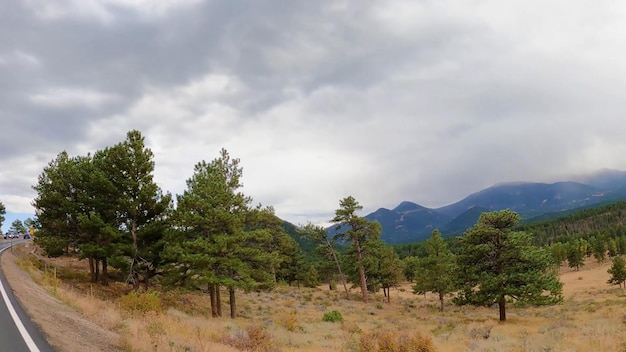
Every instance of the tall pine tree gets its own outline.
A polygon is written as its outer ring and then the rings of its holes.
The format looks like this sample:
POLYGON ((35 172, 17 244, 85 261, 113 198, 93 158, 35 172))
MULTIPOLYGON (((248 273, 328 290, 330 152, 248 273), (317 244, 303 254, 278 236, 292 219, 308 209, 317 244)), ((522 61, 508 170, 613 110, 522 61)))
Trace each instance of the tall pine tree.
POLYGON ((273 278, 271 272, 272 264, 276 263, 274 255, 265 249, 272 238, 270 233, 250 223, 250 208, 251 198, 240 192, 242 171, 238 159, 231 159, 227 151, 222 149, 220 156, 209 163, 202 161, 195 166, 193 177, 187 180, 187 188, 182 195, 177 196, 177 206, 172 215, 173 230, 168 236, 163 256, 170 262, 165 278, 167 283, 175 283, 194 288, 206 288, 210 296, 213 316, 222 315, 219 300, 220 287, 228 289, 231 319, 236 317, 236 289, 249 290, 259 286, 271 285, 273 278))
POLYGON ((501 322, 506 320, 506 308, 507 298, 521 303, 538 305, 553 303, 561 300, 562 283, 558 279, 556 267, 548 250, 534 247, 532 235, 511 230, 520 220, 519 215, 509 210, 488 213, 483 213, 475 226, 466 232, 462 239, 462 252, 458 257, 460 276, 462 286, 458 296, 455 300, 457 303, 490 306, 497 303, 501 322))

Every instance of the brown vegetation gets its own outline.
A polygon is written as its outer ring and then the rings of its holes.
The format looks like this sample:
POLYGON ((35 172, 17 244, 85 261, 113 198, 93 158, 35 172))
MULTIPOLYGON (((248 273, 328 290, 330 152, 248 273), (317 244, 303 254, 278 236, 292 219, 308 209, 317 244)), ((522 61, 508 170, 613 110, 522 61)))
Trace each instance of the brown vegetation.
POLYGON ((408 283, 397 289, 393 303, 386 303, 381 295, 373 296, 369 303, 360 302, 356 291, 348 302, 340 291, 328 291, 327 287, 314 289, 279 286, 272 292, 241 293, 239 319, 211 318, 209 297, 203 293, 172 293, 146 292, 128 295, 132 288, 121 284, 113 284, 107 288, 88 284, 86 263, 70 259, 42 259, 30 254, 30 248, 19 247, 3 256, 2 265, 13 288, 53 344, 61 351, 271 351, 568 351, 619 351, 626 347, 625 311, 626 295, 624 290, 607 284, 609 263, 598 264, 590 261, 579 272, 562 268, 561 279, 564 283, 564 302, 555 306, 523 308, 510 307, 507 323, 499 323, 497 307, 481 308, 448 305, 443 313, 439 311, 439 300, 435 294, 414 295, 408 283), (37 287, 29 283, 28 276, 15 270, 15 261, 38 283, 48 291, 32 297, 19 291, 37 292, 37 287), (341 312, 342 322, 323 322, 324 314, 333 311, 341 312), (59 314, 70 317, 59 324, 59 314))

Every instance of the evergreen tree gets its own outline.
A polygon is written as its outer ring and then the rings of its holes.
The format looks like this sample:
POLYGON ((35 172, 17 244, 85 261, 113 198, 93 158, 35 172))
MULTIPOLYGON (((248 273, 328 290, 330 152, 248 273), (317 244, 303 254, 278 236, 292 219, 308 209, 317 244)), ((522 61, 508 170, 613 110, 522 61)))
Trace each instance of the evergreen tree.
POLYGON ((607 248, 606 247, 606 239, 603 237, 598 237, 592 236, 589 241, 593 251, 593 255, 596 259, 598 263, 600 263, 604 262, 605 257, 607 248))
POLYGON ((17 219, 15 219, 11 224, 10 228, 9 230, 16 233, 21 234, 25 233, 27 232, 25 227, 21 220, 17 219))
POLYGON ((561 300, 562 283, 558 279, 557 273, 549 251, 537 248, 532 243, 532 236, 525 233, 511 230, 520 220, 519 215, 509 210, 504 210, 499 212, 483 213, 475 226, 466 232, 462 239, 462 252, 458 259, 459 264, 461 289, 455 301, 460 304, 468 304, 490 306, 498 303, 501 322, 506 320, 506 308, 507 298, 525 304, 549 304, 561 300))
MULTIPOLYGON (((301 235, 311 241, 318 244, 317 252, 321 254, 325 258, 332 258, 336 270, 344 289, 346 295, 346 299, 349 299, 349 292, 347 287, 346 278, 342 270, 338 256, 338 253, 335 248, 336 246, 335 240, 330 238, 327 232, 323 227, 314 225, 309 223, 301 229, 301 235)), ((328 286, 332 288, 330 281, 328 286)))
POLYGON ((608 270, 608 272, 611 276, 607 283, 614 285, 616 284, 622 287, 622 284, 626 289, 626 262, 623 258, 619 257, 614 257, 612 260, 612 266, 608 270))
POLYGON ((156 253, 164 246, 161 242, 164 230, 164 222, 172 201, 169 193, 163 193, 153 179, 154 167, 153 154, 151 150, 145 146, 144 138, 138 130, 128 131, 126 140, 104 150, 102 161, 98 166, 106 173, 111 184, 112 189, 117 195, 115 202, 117 209, 118 222, 123 225, 124 233, 128 238, 128 246, 119 246, 120 254, 124 254, 128 259, 119 258, 119 264, 126 268, 128 273, 127 281, 137 289, 140 281, 140 273, 143 273, 143 280, 147 287, 150 279, 154 274, 154 268, 159 265, 160 259, 156 253))
POLYGON ((614 257, 618 255, 617 246, 615 239, 611 238, 610 237, 607 241, 607 248, 609 257, 614 257))
POLYGON ((227 288, 229 294, 230 314, 231 318, 236 318, 236 289, 248 290, 272 284, 271 266, 276 263, 274 255, 266 250, 268 244, 271 240, 271 235, 264 229, 247 222, 251 219, 249 204, 252 199, 240 192, 242 169, 239 165, 239 159, 231 159, 227 151, 222 149, 219 157, 209 163, 202 161, 195 166, 193 176, 187 180, 187 188, 182 195, 177 196, 177 206, 172 215, 173 229, 167 237, 167 243, 164 249, 164 257, 169 263, 164 282, 183 285, 194 289, 206 288, 210 296, 213 316, 221 315, 219 294, 221 286, 227 288))
MULTIPOLYGON (((362 243, 363 260, 361 263, 364 268, 365 274, 367 278, 367 286, 368 292, 375 293, 382 289, 384 297, 390 302, 390 289, 399 285, 404 279, 402 272, 403 272, 402 262, 398 257, 393 248, 378 238, 373 238, 362 243)), ((352 262, 347 271, 350 280, 357 288, 360 284, 360 279, 359 266, 357 262, 352 262)), ((348 248, 346 253, 348 257, 355 257, 355 251, 352 246, 348 248)))
POLYGON ((360 287, 363 301, 367 302, 368 298, 367 291, 367 284, 364 263, 364 246, 367 241, 374 240, 379 238, 382 230, 379 223, 370 221, 362 217, 356 215, 357 211, 362 210, 362 206, 350 195, 340 201, 340 208, 336 210, 335 216, 331 221, 336 224, 338 224, 337 229, 339 230, 345 227, 344 231, 338 234, 337 238, 348 240, 355 254, 356 262, 355 262, 358 269, 360 287))
POLYGON ((434 230, 431 236, 426 242, 428 252, 428 256, 420 260, 419 270, 416 277, 416 283, 413 287, 414 293, 419 294, 430 292, 437 294, 440 302, 440 309, 443 313, 444 307, 444 297, 456 290, 455 279, 455 274, 457 269, 455 256, 448 250, 447 246, 438 230, 434 230))
POLYGON ((571 268, 575 268, 576 271, 578 271, 580 267, 584 266, 584 256, 585 250, 582 246, 580 240, 577 239, 572 241, 568 244, 567 255, 568 266, 571 268))
POLYGON ((6 209, 3 203, 0 200, 0 229, 5 221, 6 209))
POLYGON ((415 279, 417 277, 420 265, 420 259, 414 256, 408 256, 403 259, 404 263, 403 265, 404 269, 403 272, 406 279, 407 280, 412 283, 415 279))
POLYGON ((560 242, 557 242, 550 246, 550 251, 554 260, 556 265, 560 266, 564 263, 567 258, 567 248, 564 244, 560 242))
POLYGON ((78 170, 79 161, 75 158, 70 158, 67 152, 63 151, 46 166, 38 178, 38 183, 32 188, 38 193, 33 203, 40 228, 36 241, 48 256, 57 257, 67 252, 70 246, 78 244, 78 237, 80 233, 78 221, 78 215, 83 212, 77 198, 79 190, 77 186, 78 170))

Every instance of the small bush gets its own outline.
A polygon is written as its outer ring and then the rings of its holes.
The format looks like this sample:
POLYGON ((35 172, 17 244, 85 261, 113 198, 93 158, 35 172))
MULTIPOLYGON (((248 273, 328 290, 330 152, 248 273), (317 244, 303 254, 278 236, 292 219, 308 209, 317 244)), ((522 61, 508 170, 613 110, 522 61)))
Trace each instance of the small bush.
POLYGON ((127 313, 135 316, 140 315, 144 315, 149 312, 153 312, 158 313, 162 311, 162 302, 159 293, 155 291, 139 292, 133 291, 128 294, 119 298, 118 302, 120 309, 127 313))
POLYGON ((436 351, 431 338, 427 336, 425 337, 418 333, 414 335, 410 335, 393 332, 384 332, 380 333, 369 333, 361 335, 359 343, 359 352, 432 352, 436 351))
POLYGON ((333 311, 325 313, 324 314, 322 320, 326 322, 343 322, 343 318, 340 312, 333 310, 333 311))
POLYGON ((221 342, 236 348, 242 351, 261 352, 275 352, 280 351, 271 339, 271 335, 262 328, 256 325, 252 325, 247 327, 245 331, 240 331, 234 334, 233 336, 227 335, 223 337, 221 342))
POLYGON ((297 313, 295 310, 291 312, 289 316, 285 318, 280 321, 282 326, 284 326, 288 331, 292 332, 301 331, 302 327, 298 324, 297 318, 296 317, 297 313))

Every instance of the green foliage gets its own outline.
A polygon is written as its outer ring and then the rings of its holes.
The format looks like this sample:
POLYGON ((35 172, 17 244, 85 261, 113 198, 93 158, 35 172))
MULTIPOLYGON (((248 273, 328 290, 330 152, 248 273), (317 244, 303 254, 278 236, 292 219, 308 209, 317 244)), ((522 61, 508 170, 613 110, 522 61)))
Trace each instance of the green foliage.
POLYGON ((455 291, 457 287, 455 282, 457 269, 456 262, 456 257, 449 251, 438 230, 434 230, 430 239, 425 242, 428 250, 428 256, 420 260, 416 278, 416 284, 412 287, 415 294, 423 294, 427 292, 438 294, 440 302, 440 310, 444 311, 444 296, 449 294, 455 291))
POLYGON ((3 203, 0 200, 0 228, 3 224, 5 220, 6 210, 6 209, 3 203))
POLYGON ((11 224, 11 226, 9 230, 20 234, 24 233, 28 232, 27 231, 24 225, 21 220, 17 219, 15 219, 11 224))
POLYGON ((623 284, 626 289, 626 262, 623 258, 619 257, 612 258, 612 266, 608 270, 608 272, 611 276, 607 283, 613 285, 619 285, 621 288, 623 284))
POLYGON ((349 293, 339 258, 339 252, 337 249, 337 244, 335 238, 330 238, 327 232, 323 227, 314 225, 309 223, 299 230, 300 236, 317 245, 315 253, 319 259, 317 260, 316 274, 326 276, 331 283, 330 277, 337 273, 342 283, 347 298, 349 297, 349 293))
POLYGON ((335 211, 335 216, 331 221, 337 225, 337 229, 344 227, 344 231, 336 235, 336 239, 347 240, 350 242, 355 258, 356 267, 358 268, 359 278, 359 284, 364 302, 367 302, 367 285, 364 260, 365 250, 364 246, 369 241, 380 239, 380 235, 382 231, 381 223, 370 221, 355 214, 363 208, 352 196, 348 196, 340 201, 340 208, 335 211))
POLYGON ((65 251, 69 244, 67 240, 62 238, 58 236, 37 236, 34 240, 36 244, 43 248, 46 255, 53 258, 59 257, 66 253, 65 251))
POLYGON ((121 309, 132 316, 142 316, 150 312, 158 313, 162 311, 163 307, 160 295, 157 291, 148 291, 144 292, 132 291, 126 295, 118 298, 118 304, 121 309))
POLYGON ((242 169, 239 165, 239 159, 231 159, 227 151, 222 149, 220 156, 209 163, 202 161, 195 166, 194 173, 187 181, 187 190, 177 197, 177 207, 173 212, 171 219, 173 227, 166 237, 167 243, 163 250, 163 257, 168 263, 165 272, 164 283, 180 285, 195 289, 212 286, 211 295, 220 287, 228 287, 232 318, 236 318, 235 290, 269 289, 274 284, 276 271, 285 255, 278 248, 282 246, 277 241, 285 237, 270 207, 250 209, 251 198, 240 192, 242 169))
MULTIPOLYGON (((363 256, 362 263, 367 281, 367 288, 369 292, 375 293, 382 288, 388 300, 390 300, 389 289, 397 286, 404 281, 403 268, 403 263, 398 257, 391 246, 388 245, 378 238, 372 238, 362 244, 362 249, 367 255, 363 256)), ((346 272, 351 283, 356 286, 360 285, 359 265, 347 265, 346 272)), ((350 246, 346 252, 348 258, 352 258, 355 256, 354 247, 350 246)))
POLYGON ((154 168, 152 152, 144 146, 141 134, 137 131, 129 131, 126 141, 85 156, 71 157, 65 152, 60 153, 55 160, 51 161, 38 178, 38 184, 33 187, 38 193, 33 203, 38 215, 36 223, 38 227, 37 239, 48 255, 59 255, 61 249, 68 254, 79 253, 81 257, 89 260, 92 283, 101 280, 104 285, 108 283, 108 263, 111 258, 118 268, 131 271, 130 282, 137 284, 137 269, 144 267, 146 285, 155 266, 159 264, 160 244, 164 227, 160 226, 171 203, 171 196, 163 195, 152 179, 154 168), (129 261, 128 266, 120 262, 123 256, 129 261))
POLYGON ((575 270, 579 270, 580 267, 584 266, 584 258, 586 251, 586 245, 583 239, 577 239, 572 241, 568 244, 567 251, 567 256, 568 266, 571 268, 575 268, 575 270))
POLYGON ((497 303, 500 311, 500 320, 506 320, 506 304, 508 298, 522 304, 531 304, 535 305, 556 303, 561 300, 562 284, 559 280, 550 252, 544 248, 538 248, 533 245, 531 235, 511 230, 521 220, 517 214, 509 210, 504 210, 499 212, 483 213, 475 226, 470 229, 462 238, 463 249, 459 258, 459 280, 462 288, 454 301, 460 304, 466 304, 490 306, 497 303))
POLYGON ((626 202, 622 201, 577 211, 554 219, 530 222, 516 227, 516 230, 522 231, 533 234, 535 243, 540 246, 547 245, 558 242, 566 243, 574 239, 596 237, 618 237, 626 234, 626 202))
POLYGON ((419 258, 412 256, 408 256, 403 259, 403 273, 405 277, 409 282, 413 282, 416 278, 417 277, 420 266, 420 258, 419 258))
POLYGON ((332 311, 324 313, 322 320, 322 321, 327 322, 343 322, 343 318, 340 312, 335 310, 332 311))

